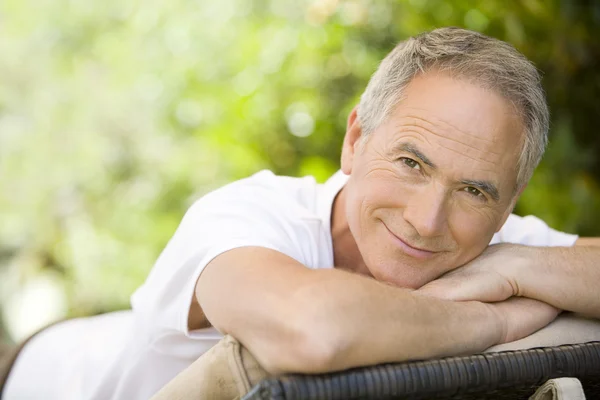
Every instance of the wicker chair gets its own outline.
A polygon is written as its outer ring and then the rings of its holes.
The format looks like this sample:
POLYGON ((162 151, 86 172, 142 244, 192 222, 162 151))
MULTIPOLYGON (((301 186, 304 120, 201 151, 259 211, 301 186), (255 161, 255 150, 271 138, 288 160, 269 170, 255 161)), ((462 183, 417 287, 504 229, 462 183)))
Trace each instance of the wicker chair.
POLYGON ((600 341, 579 344, 480 354, 471 356, 445 358, 434 360, 387 364, 319 375, 294 375, 264 380, 254 387, 242 400, 269 400, 304 400, 399 399, 526 399, 543 383, 549 379, 560 377, 576 377, 582 382, 587 399, 600 399, 600 341))

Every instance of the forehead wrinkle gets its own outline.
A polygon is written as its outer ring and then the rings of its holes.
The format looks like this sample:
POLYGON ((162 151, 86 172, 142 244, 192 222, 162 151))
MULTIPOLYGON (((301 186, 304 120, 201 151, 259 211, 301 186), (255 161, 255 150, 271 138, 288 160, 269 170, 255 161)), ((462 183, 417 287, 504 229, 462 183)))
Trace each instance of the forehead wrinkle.
MULTIPOLYGON (((435 124, 421 117, 414 115, 406 115, 399 118, 395 125, 398 129, 404 126, 415 126, 424 129, 434 135, 446 140, 451 140, 469 147, 475 148, 475 145, 471 142, 474 141, 486 145, 490 144, 495 145, 497 141, 482 138, 478 136, 465 132, 454 126, 438 118, 433 117, 430 119, 435 119, 444 129, 444 126, 450 130, 453 134, 451 139, 444 136, 436 132, 437 128, 435 124), (401 120, 407 120, 411 123, 402 123, 401 120), (468 138, 464 138, 465 135, 468 138)), ((501 152, 497 153, 490 149, 491 154, 501 154, 501 152)))
POLYGON ((414 133, 426 140, 431 147, 432 143, 423 135, 423 131, 431 133, 440 138, 443 143, 439 145, 460 155, 476 161, 480 161, 494 165, 498 163, 503 153, 489 152, 483 151, 477 148, 457 141, 471 151, 460 150, 447 145, 451 143, 455 143, 455 141, 436 134, 423 127, 415 125, 411 125, 409 129, 403 129, 403 133, 414 133), (473 151, 477 152, 477 154, 481 154, 481 157, 476 157, 472 155, 473 151), (492 155, 496 156, 498 157, 489 157, 492 155), (492 158, 492 160, 488 159, 492 158))
MULTIPOLYGON (((480 154, 485 153, 483 157, 488 158, 493 155, 495 160, 498 161, 502 157, 504 153, 499 151, 497 152, 491 149, 482 150, 475 145, 467 142, 463 142, 452 137, 447 137, 429 129, 421 125, 407 125, 412 128, 408 129, 425 136, 424 133, 427 133, 438 138, 440 142, 439 145, 449 149, 452 149, 461 154, 476 152, 480 154)), ((407 124, 404 128, 406 130, 407 124)))
MULTIPOLYGON (((427 119, 419 116, 416 114, 408 113, 403 117, 413 118, 426 124, 434 125, 428 120, 432 120, 437 123, 448 126, 452 130, 456 131, 462 134, 483 142, 494 143, 496 142, 492 139, 488 139, 482 138, 475 134, 472 134, 457 127, 451 123, 445 120, 434 115, 428 115, 427 119)), ((427 113, 430 111, 422 108, 416 107, 405 106, 404 109, 407 110, 425 111, 427 113)))
POLYGON ((494 165, 496 165, 497 164, 493 161, 488 160, 484 158, 480 158, 474 157, 470 155, 455 149, 448 147, 446 147, 447 149, 460 155, 464 157, 472 160, 475 161, 487 163, 494 165))
MULTIPOLYGON (((476 136, 467 134, 460 130, 451 126, 451 125, 446 124, 452 134, 451 137, 447 137, 437 132, 436 131, 436 126, 432 123, 421 118, 411 116, 409 117, 405 117, 413 120, 413 124, 406 124, 403 126, 412 126, 420 128, 443 140, 455 142, 471 148, 477 149, 477 145, 469 141, 463 141, 458 138, 461 134, 467 136, 474 141, 484 142, 481 144, 487 145, 491 144, 495 145, 495 141, 483 139, 476 136), (453 135, 457 133, 460 135, 453 135)), ((501 152, 495 152, 492 150, 488 151, 493 154, 501 154, 501 152)))

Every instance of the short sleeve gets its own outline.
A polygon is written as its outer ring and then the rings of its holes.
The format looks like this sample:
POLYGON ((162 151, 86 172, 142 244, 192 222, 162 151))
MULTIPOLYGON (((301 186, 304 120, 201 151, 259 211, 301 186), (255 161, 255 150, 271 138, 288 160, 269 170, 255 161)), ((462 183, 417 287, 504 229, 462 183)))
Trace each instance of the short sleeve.
POLYGON ((163 334, 167 331, 178 331, 192 338, 194 333, 188 331, 187 325, 189 309, 194 295, 195 283, 207 264, 217 256, 231 249, 248 246, 255 246, 273 249, 289 256, 306 265, 305 255, 299 243, 304 242, 302 226, 297 217, 299 213, 292 197, 286 195, 276 188, 261 183, 258 179, 249 178, 234 183, 212 192, 196 202, 187 212, 176 232, 160 256, 145 282, 132 296, 132 306, 141 323, 150 334, 163 334))
POLYGON ((503 243, 510 243, 534 246, 572 246, 578 238, 577 235, 561 232, 551 228, 542 220, 534 216, 527 216, 523 217, 511 214, 504 225, 499 232, 495 234, 490 244, 503 243))

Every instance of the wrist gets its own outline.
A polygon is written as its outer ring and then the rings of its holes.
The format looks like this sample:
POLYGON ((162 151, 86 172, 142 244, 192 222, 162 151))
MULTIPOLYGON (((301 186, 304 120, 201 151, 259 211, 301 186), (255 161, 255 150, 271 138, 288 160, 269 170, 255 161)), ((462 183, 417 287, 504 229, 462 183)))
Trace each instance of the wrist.
POLYGON ((511 255, 504 269, 506 278, 510 283, 513 289, 513 295, 521 297, 529 297, 528 295, 531 291, 532 282, 535 282, 536 276, 539 280, 540 273, 535 270, 541 265, 539 255, 539 248, 531 246, 519 245, 511 245, 511 255))

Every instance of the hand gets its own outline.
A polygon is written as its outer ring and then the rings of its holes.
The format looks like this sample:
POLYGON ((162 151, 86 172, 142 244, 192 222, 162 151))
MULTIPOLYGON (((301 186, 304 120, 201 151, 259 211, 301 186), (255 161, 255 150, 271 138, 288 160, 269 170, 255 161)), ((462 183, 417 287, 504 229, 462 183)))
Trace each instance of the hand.
POLYGON ((497 320, 502 328, 498 344, 511 342, 527 336, 544 327, 554 320, 561 310, 540 301, 522 297, 514 297, 507 300, 486 305, 495 313, 497 320))
POLYGON ((510 342, 525 337, 551 323, 561 311, 557 308, 538 300, 521 297, 520 276, 519 271, 524 268, 530 268, 525 254, 527 247, 518 245, 506 244, 491 245, 479 256, 470 262, 448 273, 418 289, 414 293, 448 300, 463 301, 473 300, 488 303, 487 307, 492 311, 501 329, 498 344, 510 342))
POLYGON ((506 244, 491 245, 479 256, 470 262, 426 284, 413 293, 449 300, 462 301, 472 300, 486 302, 495 302, 502 301, 514 296, 522 295, 519 284, 519 270, 529 267, 523 254, 525 246, 506 244))

